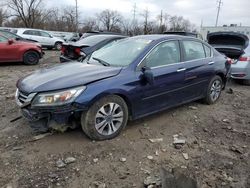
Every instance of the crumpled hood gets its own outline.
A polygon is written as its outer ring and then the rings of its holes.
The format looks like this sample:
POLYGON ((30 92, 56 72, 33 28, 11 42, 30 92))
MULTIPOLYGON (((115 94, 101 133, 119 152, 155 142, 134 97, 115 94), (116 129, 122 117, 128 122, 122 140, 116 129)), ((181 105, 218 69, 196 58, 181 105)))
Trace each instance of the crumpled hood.
POLYGON ((62 89, 67 88, 75 87, 76 86, 85 85, 89 83, 110 77, 115 76, 121 71, 122 67, 106 67, 99 65, 89 64, 85 64, 77 62, 75 63, 70 63, 39 70, 21 79, 17 83, 17 87, 22 91, 26 93, 39 92, 49 91, 62 89))

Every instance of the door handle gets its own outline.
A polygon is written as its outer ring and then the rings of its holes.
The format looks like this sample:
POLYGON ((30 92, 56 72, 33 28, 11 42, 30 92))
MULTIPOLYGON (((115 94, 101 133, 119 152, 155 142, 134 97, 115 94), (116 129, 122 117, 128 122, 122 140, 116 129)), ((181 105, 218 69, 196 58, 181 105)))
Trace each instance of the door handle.
POLYGON ((215 62, 212 61, 207 64, 209 65, 213 65, 215 62))
POLYGON ((181 72, 186 70, 186 68, 181 68, 177 70, 177 72, 181 72))

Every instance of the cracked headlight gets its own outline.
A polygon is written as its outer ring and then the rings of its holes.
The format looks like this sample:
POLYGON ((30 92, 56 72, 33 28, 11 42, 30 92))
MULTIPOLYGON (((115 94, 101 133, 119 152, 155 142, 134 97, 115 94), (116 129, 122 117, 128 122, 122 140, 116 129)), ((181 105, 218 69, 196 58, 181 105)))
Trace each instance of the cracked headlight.
POLYGON ((41 93, 37 95, 36 96, 33 101, 32 104, 32 106, 58 106, 67 104, 73 102, 76 97, 80 95, 80 93, 86 89, 86 86, 82 86, 82 87, 73 88, 65 90, 55 91, 56 92, 41 93))

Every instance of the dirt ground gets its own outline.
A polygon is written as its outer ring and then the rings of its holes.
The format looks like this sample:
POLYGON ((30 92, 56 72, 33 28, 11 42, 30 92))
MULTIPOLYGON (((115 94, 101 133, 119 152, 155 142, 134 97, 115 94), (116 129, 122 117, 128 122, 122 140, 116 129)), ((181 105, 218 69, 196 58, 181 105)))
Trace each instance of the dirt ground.
POLYGON ((18 188, 29 187, 63 187, 80 188, 97 187, 120 188, 143 187, 145 178, 149 176, 159 176, 161 167, 169 170, 177 168, 184 169, 188 174, 196 179, 199 187, 205 188, 210 187, 250 188, 250 86, 243 86, 231 82, 228 87, 233 89, 232 93, 224 91, 218 103, 211 106, 196 102, 165 111, 136 121, 130 122, 121 135, 112 140, 97 142, 88 139, 80 129, 49 135, 39 140, 33 141, 34 135, 27 121, 23 118, 13 122, 9 122, 19 116, 18 108, 15 103, 14 97, 16 80, 39 68, 58 64, 58 51, 46 51, 46 54, 38 66, 27 66, 20 64, 0 65, 0 187, 18 188), (183 146, 178 149, 173 146, 174 135, 187 141, 183 146), (72 158, 72 163, 65 165, 61 160, 65 160, 68 156, 72 158), (148 139, 160 138, 153 143, 148 139), (60 162, 63 164, 59 169, 60 162))

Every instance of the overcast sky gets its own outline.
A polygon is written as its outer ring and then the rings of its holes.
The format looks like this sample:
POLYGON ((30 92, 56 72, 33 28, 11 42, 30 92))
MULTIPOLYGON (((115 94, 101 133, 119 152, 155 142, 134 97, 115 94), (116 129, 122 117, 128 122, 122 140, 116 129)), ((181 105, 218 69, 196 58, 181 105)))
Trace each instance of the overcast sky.
MULTIPOLYGON (((136 2, 137 10, 137 17, 140 18, 140 12, 147 8, 150 12, 150 18, 153 19, 159 14, 161 10, 171 15, 177 15, 182 16, 198 26, 200 26, 202 19, 203 21, 203 26, 214 26, 215 24, 218 2, 217 4, 217 0, 135 0, 78 0, 79 8, 81 19, 94 15, 102 10, 107 9, 116 10, 120 12, 124 17, 132 17, 132 12, 133 6, 136 2)), ((231 24, 231 23, 241 25, 239 24, 250 26, 250 0, 222 0, 223 2, 220 13, 218 25, 231 24)), ((59 2, 55 1, 48 1, 49 5, 60 6, 71 5, 75 5, 75 0, 60 0, 59 2)))

